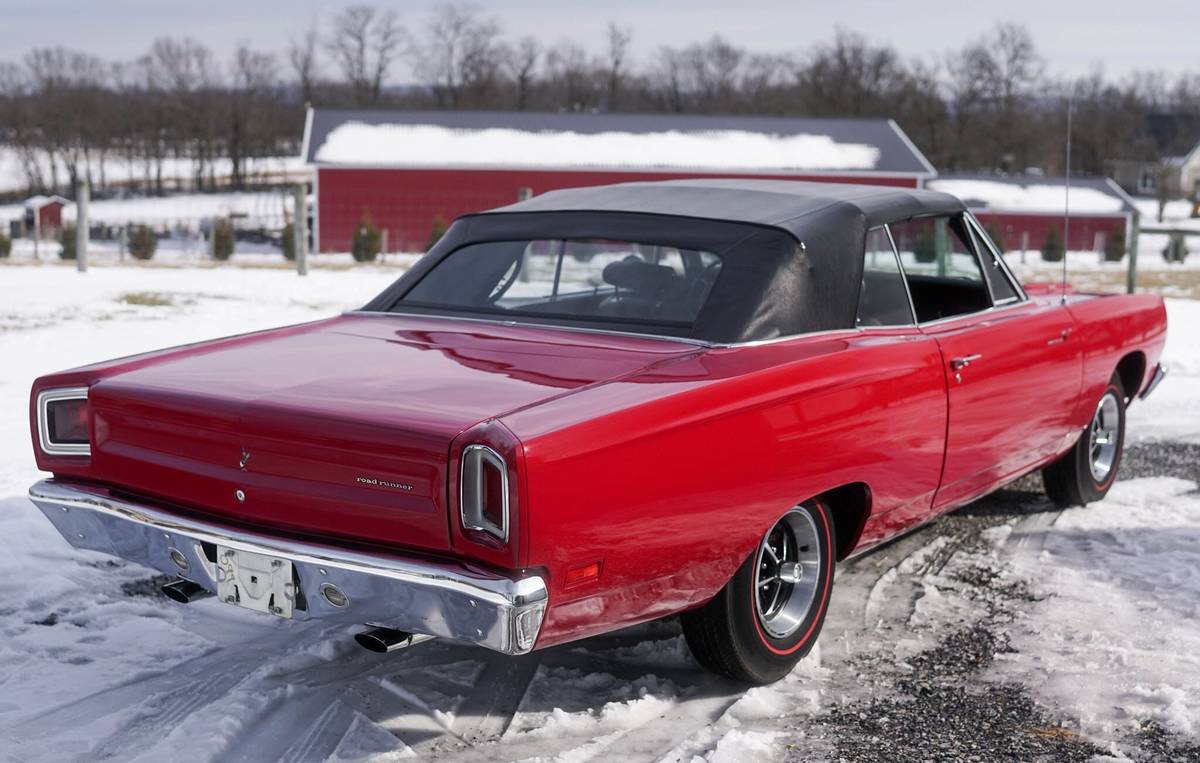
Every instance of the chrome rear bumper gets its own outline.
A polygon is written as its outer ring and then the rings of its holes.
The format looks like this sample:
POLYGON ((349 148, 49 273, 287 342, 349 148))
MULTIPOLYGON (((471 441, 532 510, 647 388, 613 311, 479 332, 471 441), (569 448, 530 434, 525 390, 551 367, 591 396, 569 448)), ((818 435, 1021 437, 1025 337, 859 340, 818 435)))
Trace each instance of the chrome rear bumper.
POLYGON ((321 619, 386 627, 480 645, 507 654, 524 654, 534 646, 544 613, 548 594, 544 580, 536 575, 512 579, 466 565, 399 558, 290 540, 177 516, 164 510, 126 500, 101 487, 47 479, 30 487, 30 498, 72 546, 114 555, 191 581, 214 593, 217 588, 214 546, 218 546, 291 560, 300 594, 293 616, 297 619, 321 619), (337 607, 320 593, 324 584, 336 585, 349 601, 337 607))
POLYGON ((1138 395, 1139 399, 1145 400, 1155 389, 1161 382, 1165 378, 1166 370, 1159 362, 1155 367, 1150 380, 1143 391, 1138 395))

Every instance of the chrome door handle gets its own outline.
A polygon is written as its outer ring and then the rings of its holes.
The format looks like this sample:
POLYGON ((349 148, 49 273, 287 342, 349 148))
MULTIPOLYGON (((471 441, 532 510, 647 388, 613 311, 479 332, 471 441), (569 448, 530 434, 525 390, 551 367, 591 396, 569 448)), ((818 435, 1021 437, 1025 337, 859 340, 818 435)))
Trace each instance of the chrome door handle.
POLYGON ((950 362, 950 366, 952 370, 957 371, 967 367, 972 363, 978 361, 982 358, 982 354, 973 354, 969 355, 963 356, 953 358, 950 362))
POLYGON ((1065 342, 1071 333, 1071 329, 1067 328, 1061 331, 1058 337, 1048 340, 1046 344, 1049 346, 1060 344, 1065 342))

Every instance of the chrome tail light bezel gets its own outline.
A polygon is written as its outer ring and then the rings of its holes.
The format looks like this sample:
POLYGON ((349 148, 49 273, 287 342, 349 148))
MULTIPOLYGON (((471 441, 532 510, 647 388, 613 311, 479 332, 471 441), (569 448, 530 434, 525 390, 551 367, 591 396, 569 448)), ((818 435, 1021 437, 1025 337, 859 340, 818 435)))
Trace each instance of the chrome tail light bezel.
POLYGON ((464 529, 485 533, 504 544, 508 544, 510 525, 509 476, 507 463, 502 455, 492 448, 481 444, 467 445, 462 452, 459 480, 459 496, 460 518, 464 529), (484 469, 490 467, 497 471, 500 478, 501 522, 498 526, 488 518, 484 504, 484 469))
POLYGON ((87 402, 89 389, 85 387, 69 387, 42 390, 38 393, 36 403, 39 447, 45 455, 58 456, 91 456, 90 440, 86 443, 56 443, 51 438, 49 415, 50 403, 68 400, 83 400, 87 402))

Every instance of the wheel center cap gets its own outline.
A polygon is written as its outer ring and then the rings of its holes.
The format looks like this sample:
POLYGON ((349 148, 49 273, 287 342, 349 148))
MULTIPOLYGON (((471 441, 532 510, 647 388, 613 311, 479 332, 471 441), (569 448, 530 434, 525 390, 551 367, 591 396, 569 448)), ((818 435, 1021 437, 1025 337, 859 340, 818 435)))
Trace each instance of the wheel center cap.
POLYGON ((781 562, 779 569, 779 577, 781 581, 792 584, 799 583, 803 576, 803 569, 801 565, 794 562, 781 562))

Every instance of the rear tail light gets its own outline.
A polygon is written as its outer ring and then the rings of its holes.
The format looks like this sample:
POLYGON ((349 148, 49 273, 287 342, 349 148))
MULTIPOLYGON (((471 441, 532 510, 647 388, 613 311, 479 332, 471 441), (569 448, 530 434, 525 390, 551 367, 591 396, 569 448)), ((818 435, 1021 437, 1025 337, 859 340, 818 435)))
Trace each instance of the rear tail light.
POLYGON ((485 532, 504 543, 508 541, 509 522, 509 493, 507 465, 502 457, 489 447, 481 445, 470 445, 464 449, 462 458, 461 489, 460 501, 462 522, 465 529, 485 532))
POLYGON ((39 436, 41 449, 48 455, 90 455, 87 388, 63 388, 42 391, 37 398, 39 436))

